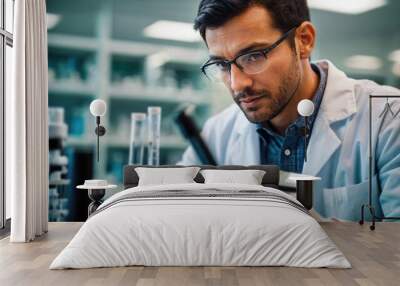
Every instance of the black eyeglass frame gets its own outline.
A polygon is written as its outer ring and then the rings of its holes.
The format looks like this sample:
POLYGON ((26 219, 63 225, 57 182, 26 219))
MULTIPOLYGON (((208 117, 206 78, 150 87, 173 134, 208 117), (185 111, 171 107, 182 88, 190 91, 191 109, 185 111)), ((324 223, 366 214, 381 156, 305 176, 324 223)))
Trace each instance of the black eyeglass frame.
POLYGON ((231 60, 215 60, 211 59, 201 66, 201 71, 205 76, 211 80, 211 79, 204 70, 209 66, 222 62, 225 64, 229 65, 229 73, 231 69, 231 65, 234 64, 242 71, 243 71, 243 67, 236 62, 238 58, 242 57, 242 56, 254 53, 260 52, 264 55, 265 59, 269 53, 274 49, 279 46, 282 42, 286 40, 293 31, 297 29, 298 26, 296 26, 291 29, 281 36, 278 40, 268 47, 266 48, 245 52, 238 55, 233 59, 231 60))

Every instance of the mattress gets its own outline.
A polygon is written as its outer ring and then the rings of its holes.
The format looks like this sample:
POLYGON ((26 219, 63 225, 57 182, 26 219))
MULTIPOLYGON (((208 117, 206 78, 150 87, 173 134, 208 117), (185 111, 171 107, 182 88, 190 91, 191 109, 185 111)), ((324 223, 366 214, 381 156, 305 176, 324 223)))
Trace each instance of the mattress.
POLYGON ((51 269, 106 267, 114 267, 140 265, 149 266, 272 266, 350 268, 350 263, 327 235, 318 223, 296 199, 277 189, 262 186, 235 184, 203 184, 194 183, 158 186, 144 186, 131 188, 114 195, 105 201, 98 209, 83 225, 75 236, 50 265, 51 269))

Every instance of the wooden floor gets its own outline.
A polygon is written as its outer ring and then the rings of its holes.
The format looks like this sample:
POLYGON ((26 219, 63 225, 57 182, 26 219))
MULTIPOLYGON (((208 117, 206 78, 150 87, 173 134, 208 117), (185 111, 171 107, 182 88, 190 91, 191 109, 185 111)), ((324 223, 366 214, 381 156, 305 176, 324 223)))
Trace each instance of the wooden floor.
POLYGON ((278 267, 132 267, 77 270, 48 270, 49 264, 68 242, 80 227, 81 223, 50 223, 49 233, 43 237, 29 244, 10 244, 7 238, 0 241, 0 286, 35 285, 69 286, 82 285, 138 285, 142 286, 159 285, 175 286, 182 285, 225 285, 229 286, 240 285, 258 286, 265 285, 369 285, 400 286, 400 223, 380 223, 374 232, 370 231, 367 225, 362 226, 352 223, 329 222, 321 224, 352 264, 353 268, 348 270, 330 269, 313 269, 278 267))

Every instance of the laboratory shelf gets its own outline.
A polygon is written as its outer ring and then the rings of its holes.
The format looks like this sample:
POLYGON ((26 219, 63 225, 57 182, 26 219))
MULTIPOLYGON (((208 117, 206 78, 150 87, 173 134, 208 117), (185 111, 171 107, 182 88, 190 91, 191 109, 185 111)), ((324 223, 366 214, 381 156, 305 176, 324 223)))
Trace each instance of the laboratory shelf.
MULTIPOLYGON (((201 49, 197 49, 164 45, 159 45, 137 42, 114 40, 109 40, 107 47, 110 55, 117 55, 137 57, 144 57, 157 54, 160 54, 164 60, 162 64, 167 63, 177 63, 197 65, 203 63, 207 58, 207 53, 201 49)), ((78 52, 97 52, 99 49, 100 41, 94 38, 70 35, 54 34, 49 34, 48 39, 48 44, 49 48, 55 49, 57 48, 63 50, 75 50, 78 52)))
MULTIPOLYGON (((185 149, 188 145, 183 139, 177 136, 165 136, 161 135, 160 146, 160 148, 167 149, 185 149)), ((108 147, 113 148, 129 148, 129 138, 124 139, 126 140, 121 140, 121 138, 116 139, 109 139, 106 144, 108 147)), ((113 136, 113 138, 118 138, 116 137, 118 136, 113 136)))
MULTIPOLYGON (((65 145, 67 146, 65 147, 84 148, 95 148, 96 146, 96 139, 93 135, 93 138, 87 138, 81 137, 69 136, 66 141, 65 145)), ((101 141, 100 144, 103 144, 103 141, 101 141)))
POLYGON ((90 38, 86 37, 69 35, 55 34, 48 34, 48 48, 58 48, 64 50, 75 50, 78 52, 97 52, 99 45, 99 41, 94 38, 90 38))
POLYGON ((100 153, 103 160, 101 164, 93 164, 93 177, 115 178, 115 183, 121 184, 122 168, 126 161, 129 152, 130 112, 146 112, 148 106, 162 106, 162 130, 160 145, 160 162, 167 164, 177 162, 188 144, 180 135, 172 120, 174 113, 181 104, 193 104, 197 107, 196 118, 201 124, 211 111, 212 93, 202 82, 199 67, 207 57, 205 50, 194 48, 116 40, 106 33, 107 27, 98 27, 106 32, 95 38, 49 33, 48 39, 49 57, 49 106, 62 106, 65 110, 65 119, 70 131, 65 144, 72 152, 96 154, 96 137, 94 133, 94 119, 89 113, 90 102, 96 98, 104 99, 108 106, 108 111, 100 120, 107 130, 106 135, 100 139, 100 153))
POLYGON ((57 94, 83 96, 94 97, 96 93, 96 89, 94 85, 89 84, 85 83, 79 83, 73 82, 75 83, 67 82, 49 82, 49 93, 52 94, 59 95, 57 94))
POLYGON ((162 102, 181 103, 205 104, 209 104, 210 100, 207 95, 201 92, 196 92, 195 94, 192 92, 188 92, 189 95, 185 95, 183 90, 163 88, 164 87, 146 88, 130 88, 110 87, 110 99, 118 100, 118 99, 138 101, 157 102, 164 103, 162 102))
POLYGON ((151 56, 156 59, 157 63, 160 65, 167 63, 178 63, 189 64, 194 65, 198 69, 200 64, 204 62, 207 58, 207 53, 202 49, 197 49, 173 46, 163 45, 159 44, 157 45, 145 43, 135 42, 116 40, 112 40, 110 44, 110 53, 113 55, 119 55, 136 57, 140 56, 144 57, 151 56))
MULTIPOLYGON (((129 138, 122 138, 117 134, 110 134, 108 138, 100 138, 100 145, 111 148, 129 148, 129 138)), ((69 136, 66 142, 66 147, 83 148, 96 148, 96 137, 91 138, 89 137, 75 137, 69 136)), ((167 149, 184 149, 189 145, 180 137, 167 135, 169 136, 161 136, 160 148, 167 149)))

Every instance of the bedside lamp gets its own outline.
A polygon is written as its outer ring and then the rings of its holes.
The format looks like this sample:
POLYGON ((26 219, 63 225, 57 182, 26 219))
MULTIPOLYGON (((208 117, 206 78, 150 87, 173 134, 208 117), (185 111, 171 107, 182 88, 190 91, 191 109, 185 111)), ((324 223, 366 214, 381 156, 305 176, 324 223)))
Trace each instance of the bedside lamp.
POLYGON ((310 129, 309 131, 307 118, 313 114, 314 112, 314 104, 311 100, 305 99, 303 100, 301 100, 298 105, 297 108, 299 114, 304 117, 305 125, 303 134, 305 142, 305 162, 307 162, 307 138, 309 135, 310 129))
POLYGON ((90 105, 90 111, 92 115, 96 117, 96 122, 97 126, 95 130, 95 134, 97 135, 97 161, 99 161, 99 137, 105 135, 106 131, 105 127, 100 125, 100 117, 104 116, 107 110, 107 106, 104 100, 97 99, 93 101, 92 101, 90 105))

